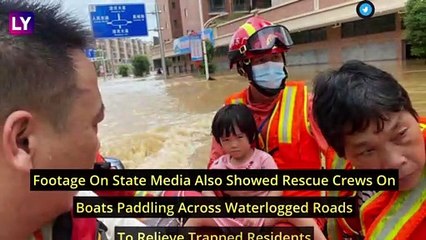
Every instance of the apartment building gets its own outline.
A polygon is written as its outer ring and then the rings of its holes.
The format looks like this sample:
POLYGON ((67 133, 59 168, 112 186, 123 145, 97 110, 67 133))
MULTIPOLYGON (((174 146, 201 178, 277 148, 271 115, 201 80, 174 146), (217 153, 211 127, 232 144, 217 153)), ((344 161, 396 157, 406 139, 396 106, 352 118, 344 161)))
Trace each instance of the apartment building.
MULTIPOLYGON (((179 0, 157 0, 158 7, 161 11, 160 18, 160 25, 163 29, 163 39, 165 42, 169 42, 176 38, 181 37, 183 32, 182 28, 181 7, 180 5, 182 3, 186 0, 181 1, 179 0)), ((194 1, 190 0, 188 1, 194 1)))
MULTIPOLYGON (((205 16, 205 25, 214 29, 216 53, 215 61, 219 70, 228 68, 226 55, 231 38, 236 29, 255 13, 274 23, 286 26, 290 31, 295 44, 288 54, 288 64, 293 65, 339 63, 349 59, 358 59, 366 61, 387 60, 401 60, 407 57, 409 50, 404 35, 403 17, 406 0, 371 0, 376 8, 375 15, 369 19, 360 19, 356 12, 356 5, 362 0, 275 0, 267 1, 253 0, 249 1, 237 0, 203 0, 206 9, 205 16), (259 9, 256 11, 249 10, 255 8, 259 9), (262 10, 261 6, 268 7, 262 10), (234 19, 230 16, 238 16, 234 19)), ((166 57, 174 59, 173 65, 180 65, 170 43, 165 43, 166 57)), ((158 49, 154 47, 152 51, 154 62, 158 62, 161 57, 158 49)), ((189 21, 192 14, 187 18, 181 18, 184 20, 182 26, 190 26, 184 21, 189 21)), ((189 13, 194 12, 193 16, 197 15, 195 10, 189 9, 189 13)), ((199 0, 186 0, 190 2, 199 0)))
MULTIPOLYGON (((200 12, 199 0, 157 0, 161 11, 160 18, 160 24, 163 29, 162 33, 165 46, 167 52, 173 52, 172 46, 173 40, 193 32, 199 32, 201 28, 200 14, 203 14, 204 25, 208 28, 208 23, 213 23, 213 20, 223 18, 228 19, 232 18, 235 14, 244 14, 249 13, 252 9, 266 8, 271 6, 271 0, 202 0, 202 11, 200 12)), ((168 62, 172 64, 169 68, 169 73, 185 73, 196 70, 188 55, 179 55, 168 54, 168 62)), ((158 56, 160 51, 159 42, 153 46, 153 54, 158 56)), ((157 56, 154 61, 155 68, 161 67, 161 59, 157 56)))
POLYGON ((147 55, 150 59, 151 54, 152 42, 145 42, 140 39, 124 38, 118 38, 116 39, 100 39, 96 40, 96 48, 103 50, 104 56, 107 62, 107 69, 110 70, 113 66, 117 71, 117 66, 124 64, 130 64, 133 57, 137 55, 147 55))
MULTIPOLYGON (((199 31, 201 27, 200 19, 199 2, 198 0, 156 0, 161 11, 160 18, 160 24, 163 29, 163 38, 164 42, 171 42, 175 39, 194 31, 199 31)), ((264 8, 271 7, 271 0, 202 0, 203 6, 202 13, 204 22, 205 22, 212 18, 225 14, 232 15, 233 13, 246 12, 258 8, 264 8)))
POLYGON ((208 0, 209 4, 209 13, 210 15, 214 15, 216 13, 220 13, 225 12, 231 14, 235 12, 243 12, 250 11, 254 9, 260 9, 267 8, 272 6, 272 4, 271 0, 208 0))

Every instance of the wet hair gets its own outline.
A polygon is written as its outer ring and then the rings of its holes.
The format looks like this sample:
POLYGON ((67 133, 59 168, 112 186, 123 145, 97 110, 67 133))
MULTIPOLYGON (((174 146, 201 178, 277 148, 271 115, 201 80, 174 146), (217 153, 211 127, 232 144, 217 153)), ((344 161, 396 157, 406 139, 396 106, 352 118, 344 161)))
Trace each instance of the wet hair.
POLYGON ((0 121, 4 122, 11 113, 18 110, 23 110, 37 113, 45 119, 51 122, 55 129, 60 130, 64 126, 77 91, 76 78, 76 72, 70 50, 86 48, 92 41, 91 34, 79 21, 60 11, 60 4, 46 3, 30 0, 0 0, 0 102, 0 121), (33 12, 35 20, 34 31, 31 35, 13 36, 8 31, 9 19, 9 13, 14 11, 33 12))
POLYGON ((219 110, 214 117, 212 125, 212 133, 215 139, 219 143, 221 143, 220 138, 224 136, 228 137, 232 134, 236 134, 234 126, 237 126, 241 132, 245 134, 249 140, 250 144, 257 144, 258 136, 257 126, 251 111, 248 107, 243 104, 229 104, 231 105, 226 105, 219 110))
POLYGON ((397 81, 392 75, 375 67, 357 60, 352 60, 343 64, 339 70, 330 70, 320 74, 314 79, 314 89, 313 114, 323 135, 328 143, 337 153, 340 157, 344 157, 345 150, 344 145, 344 136, 346 135, 364 131, 369 127, 370 122, 376 122, 377 126, 377 132, 383 131, 384 124, 388 119, 388 114, 392 112, 407 111, 418 120, 417 112, 414 110, 407 92, 397 81))

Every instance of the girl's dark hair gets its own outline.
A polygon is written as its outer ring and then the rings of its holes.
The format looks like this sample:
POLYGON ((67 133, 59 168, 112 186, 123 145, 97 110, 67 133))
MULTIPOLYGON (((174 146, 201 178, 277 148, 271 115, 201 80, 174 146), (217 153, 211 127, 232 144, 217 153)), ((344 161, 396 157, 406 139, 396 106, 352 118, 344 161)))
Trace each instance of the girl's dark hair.
POLYGON ((231 104, 223 107, 218 111, 214 117, 212 125, 212 133, 216 140, 220 145, 220 138, 224 136, 228 137, 232 134, 236 134, 234 126, 238 127, 242 133, 246 134, 247 137, 252 145, 253 143, 257 144, 258 137, 258 133, 256 123, 250 109, 246 106, 242 104, 231 104))
POLYGON ((397 81, 392 75, 375 67, 357 60, 352 60, 347 62, 339 69, 326 72, 319 75, 314 79, 314 91, 313 112, 314 116, 323 135, 329 144, 337 153, 340 157, 344 157, 345 150, 344 145, 344 139, 345 135, 363 131, 367 129, 372 121, 376 123, 378 132, 382 131, 385 123, 388 119, 388 113, 394 112, 405 111, 409 112, 414 118, 418 118, 417 112, 414 109, 407 92, 397 81))

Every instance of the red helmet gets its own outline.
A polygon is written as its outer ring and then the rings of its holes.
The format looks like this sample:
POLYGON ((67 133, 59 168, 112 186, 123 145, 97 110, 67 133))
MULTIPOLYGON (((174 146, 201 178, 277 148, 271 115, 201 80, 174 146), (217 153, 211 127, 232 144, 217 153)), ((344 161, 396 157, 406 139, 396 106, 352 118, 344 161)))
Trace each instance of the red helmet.
POLYGON ((230 61, 230 68, 237 62, 252 58, 255 55, 261 55, 266 54, 279 53, 287 51, 293 43, 289 32, 287 28, 281 25, 276 25, 258 16, 250 17, 242 26, 240 26, 232 37, 229 47, 228 57, 230 61))

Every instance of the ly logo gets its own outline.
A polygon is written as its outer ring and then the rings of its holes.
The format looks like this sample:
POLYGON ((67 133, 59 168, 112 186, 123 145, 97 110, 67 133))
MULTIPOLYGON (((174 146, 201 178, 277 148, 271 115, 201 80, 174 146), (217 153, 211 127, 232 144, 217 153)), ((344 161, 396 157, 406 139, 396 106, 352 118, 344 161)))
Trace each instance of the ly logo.
POLYGON ((34 21, 35 23, 34 13, 30 12, 10 12, 9 15, 9 31, 11 35, 25 35, 32 34, 34 30, 34 21))

